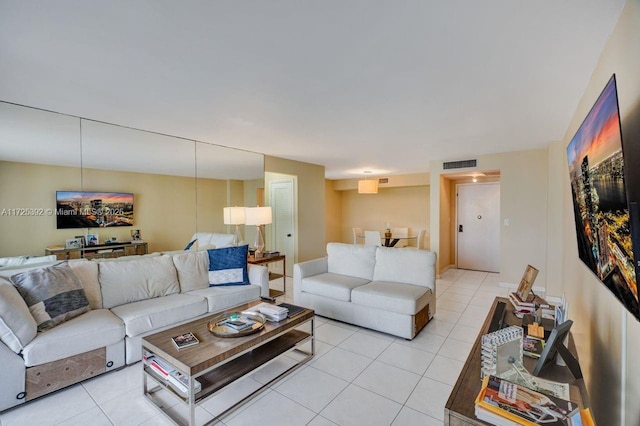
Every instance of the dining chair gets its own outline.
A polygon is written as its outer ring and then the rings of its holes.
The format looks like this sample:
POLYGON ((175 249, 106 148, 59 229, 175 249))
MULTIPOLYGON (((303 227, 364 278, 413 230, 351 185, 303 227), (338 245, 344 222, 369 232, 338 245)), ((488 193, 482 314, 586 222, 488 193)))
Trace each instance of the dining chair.
POLYGON ((362 235, 362 229, 358 227, 354 227, 352 228, 353 236, 353 243, 354 245, 358 244, 358 237, 362 235))
MULTIPOLYGON (((392 238, 401 237, 408 237, 409 235, 409 228, 407 227, 394 227, 392 233, 392 238)), ((408 243, 406 239, 404 240, 399 240, 394 246, 394 247, 399 248, 405 247, 409 244, 408 243)))
POLYGON ((365 240, 364 244, 366 245, 370 245, 381 246, 381 235, 379 231, 368 231, 364 231, 365 240))
POLYGON ((422 249, 422 242, 426 234, 426 229, 420 229, 418 233, 416 244, 416 246, 415 247, 411 246, 407 246, 403 248, 414 249, 422 249))

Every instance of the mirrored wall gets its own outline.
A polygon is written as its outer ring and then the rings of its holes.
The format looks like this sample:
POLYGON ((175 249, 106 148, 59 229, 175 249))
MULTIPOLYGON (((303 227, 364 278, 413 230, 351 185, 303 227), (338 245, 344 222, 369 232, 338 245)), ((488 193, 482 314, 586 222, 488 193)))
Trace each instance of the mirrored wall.
POLYGON ((89 233, 98 234, 101 243, 108 238, 120 241, 131 241, 130 231, 138 228, 150 252, 183 249, 196 232, 233 232, 223 222, 223 206, 256 205, 258 190, 264 186, 264 156, 260 154, 179 138, 7 103, 0 103, 0 216, 0 257, 22 255, 43 255, 47 246, 64 245, 66 240, 89 233), (56 218, 56 191, 80 191, 133 193, 133 225, 91 228, 58 229, 56 218))

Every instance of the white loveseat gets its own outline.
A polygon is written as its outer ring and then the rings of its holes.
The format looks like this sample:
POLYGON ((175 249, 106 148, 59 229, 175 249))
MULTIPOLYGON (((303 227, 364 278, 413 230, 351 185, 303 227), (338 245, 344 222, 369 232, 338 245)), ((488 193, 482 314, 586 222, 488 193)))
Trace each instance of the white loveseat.
POLYGON ((0 411, 4 410, 86 379, 140 360, 142 336, 188 321, 257 299, 262 295, 268 295, 268 271, 266 267, 248 264, 249 285, 209 287, 209 257, 207 251, 189 251, 170 255, 153 254, 142 256, 123 257, 109 261, 75 260, 68 263, 80 281, 92 310, 44 331, 37 331, 37 324, 26 303, 10 280, 11 276, 30 269, 43 268, 60 262, 26 266, 20 269, 0 270, 0 364, 3 368, 0 390, 0 411))
POLYGON ((294 265, 294 299, 296 304, 311 308, 319 315, 391 334, 411 340, 427 323, 435 313, 435 253, 427 251, 336 243, 330 243, 326 245, 328 256, 294 265))

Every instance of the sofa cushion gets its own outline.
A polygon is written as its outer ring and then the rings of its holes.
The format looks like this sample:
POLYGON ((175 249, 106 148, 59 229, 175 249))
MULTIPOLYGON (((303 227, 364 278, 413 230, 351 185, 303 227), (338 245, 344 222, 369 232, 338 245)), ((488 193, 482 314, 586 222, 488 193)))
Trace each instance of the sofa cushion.
POLYGON ((172 294, 167 296, 154 298, 126 304, 115 307, 110 310, 124 322, 126 335, 131 337, 169 325, 183 321, 207 313, 207 303, 203 297, 183 294, 172 294))
POLYGON ((328 265, 328 272, 336 274, 351 276, 368 280, 372 280, 376 256, 376 246, 367 246, 339 243, 327 243, 328 265))
POLYGON ((422 286, 432 288, 435 282, 435 266, 436 256, 433 252, 422 250, 402 250, 394 248, 378 247, 376 254, 376 258, 373 279, 375 281, 383 281, 398 282, 422 286))
POLYGON ((36 337, 37 331, 37 324, 30 312, 28 307, 16 288, 7 280, 0 278, 0 340, 8 346, 13 352, 20 353, 24 346, 30 342, 36 337))
POLYGON ((409 284, 405 284, 394 282, 374 281, 370 283, 353 289, 351 296, 352 303, 388 311, 396 312, 401 314, 414 315, 426 306, 431 299, 432 293, 430 289, 420 286, 409 284))
POLYGON ((124 326, 121 320, 106 309, 101 309, 90 311, 44 332, 38 333, 37 337, 23 348, 23 356, 27 367, 43 364, 114 344, 124 339, 124 326))
POLYGON ((222 248, 210 250, 206 250, 209 256, 209 286, 215 286, 242 285, 249 285, 247 266, 248 244, 243 246, 222 248))
POLYGON ((98 279, 98 264, 85 259, 75 259, 68 262, 69 266, 78 277, 85 291, 85 293, 92 309, 102 309, 102 296, 100 286, 98 279))
POLYGON ((216 286, 192 291, 187 294, 202 297, 207 300, 207 308, 208 312, 218 312, 222 310, 236 306, 255 300, 259 298, 261 293, 261 287, 256 285, 248 285, 246 286, 216 286))
POLYGON ((235 237, 234 234, 213 233, 207 232, 198 232, 192 236, 190 241, 197 240, 190 246, 190 250, 196 250, 201 249, 205 246, 210 245, 216 246, 212 248, 220 248, 229 247, 233 246, 235 237))
POLYGON ((124 304, 177 293, 180 291, 177 275, 171 256, 156 256, 135 258, 127 261, 111 262, 99 262, 99 280, 101 287, 104 308, 111 308, 124 304))
POLYGON ((0 258, 0 269, 11 269, 20 268, 26 266, 30 266, 40 265, 56 261, 57 259, 56 255, 49 255, 47 256, 22 256, 8 257, 0 258))
POLYGON ((174 254, 172 257, 175 268, 176 268, 180 287, 182 293, 195 290, 209 287, 209 255, 207 251, 196 252, 192 251, 184 252, 184 251, 179 254, 174 254))
POLYGON ((38 326, 39 331, 45 330, 75 317, 90 310, 90 305, 81 282, 77 276, 66 262, 13 275, 11 279, 24 299, 38 326))
POLYGON ((154 253, 149 253, 141 255, 132 255, 116 257, 104 258, 95 258, 90 260, 93 262, 102 263, 125 262, 131 261, 137 259, 144 259, 152 257, 158 257, 163 254, 159 252, 152 252, 154 253))
POLYGON ((367 284, 370 280, 350 276, 331 273, 324 273, 305 278, 301 282, 301 290, 304 292, 326 297, 347 302, 351 301, 351 293, 354 288, 367 284))

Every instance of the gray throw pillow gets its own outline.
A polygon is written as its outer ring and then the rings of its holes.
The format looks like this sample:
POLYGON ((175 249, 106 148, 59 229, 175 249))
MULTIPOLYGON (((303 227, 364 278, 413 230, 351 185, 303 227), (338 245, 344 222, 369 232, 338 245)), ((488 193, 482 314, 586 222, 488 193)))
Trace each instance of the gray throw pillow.
POLYGON ((43 331, 82 314, 90 310, 90 305, 80 280, 67 263, 63 262, 52 266, 20 273, 12 276, 11 280, 25 301, 38 326, 38 331, 43 331))

